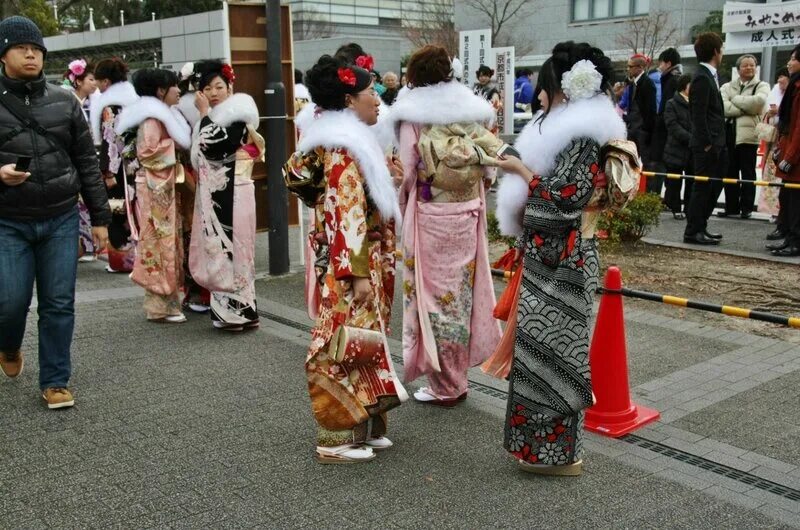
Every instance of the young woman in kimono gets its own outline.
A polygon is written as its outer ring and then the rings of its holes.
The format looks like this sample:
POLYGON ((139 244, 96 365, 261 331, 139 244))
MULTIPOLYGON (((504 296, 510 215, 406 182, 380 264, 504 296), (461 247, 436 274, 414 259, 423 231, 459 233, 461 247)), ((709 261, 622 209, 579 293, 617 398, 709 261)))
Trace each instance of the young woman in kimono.
MULTIPOLYGON (((80 104, 88 124, 89 121, 90 96, 97 90, 96 81, 94 77, 93 66, 89 65, 84 59, 77 59, 69 62, 68 69, 64 75, 64 86, 73 94, 80 104)), ((79 262, 91 262, 96 260, 95 250, 92 239, 90 218, 88 210, 83 202, 82 198, 79 198, 78 206, 79 214, 79 262)))
POLYGON ((539 80, 542 111, 525 127, 515 145, 523 160, 508 157, 498 163, 507 172, 498 192, 498 218, 502 233, 518 236, 518 250, 524 253, 522 282, 520 287, 515 344, 505 429, 504 447, 518 460, 522 470, 541 474, 578 475, 582 469, 584 409, 593 404, 588 360, 589 318, 598 272, 598 260, 591 234, 597 217, 586 209, 597 185, 602 185, 601 148, 612 139, 625 139, 625 127, 607 94, 613 74, 610 60, 599 49, 571 42, 559 43, 541 69, 539 80))
MULTIPOLYGON (((186 161, 184 165, 185 181, 178 186, 181 197, 181 212, 184 248, 184 258, 183 269, 184 279, 182 304, 184 308, 196 313, 207 313, 210 309, 210 291, 197 283, 192 276, 189 266, 189 252, 194 214, 194 210, 196 186, 196 172, 190 163, 190 149, 179 149, 178 155, 181 160, 186 161)), ((200 120, 200 115, 195 104, 197 85, 199 79, 195 71, 193 62, 189 62, 182 67, 179 74, 180 80, 178 84, 181 94, 177 107, 182 117, 188 124, 191 130, 200 120)))
MULTIPOLYGON (((305 292, 308 315, 313 320, 317 319, 320 299, 320 286, 316 281, 326 266, 318 258, 318 254, 325 251, 317 243, 315 238, 320 233, 315 226, 320 224, 314 219, 313 211, 309 211, 308 226, 309 235, 305 249, 306 276, 305 281, 305 292)), ((390 108, 380 100, 378 121, 369 127, 378 140, 379 144, 386 154, 391 154, 395 140, 390 118, 390 108)), ((334 57, 344 63, 354 65, 372 72, 374 65, 373 57, 366 52, 359 44, 352 42, 338 47, 334 57)), ((318 108, 312 98, 300 111, 295 120, 296 127, 300 136, 313 122, 318 115, 318 108)), ((395 185, 399 185, 399 177, 395 185)))
POLYGON ((494 120, 494 109, 490 103, 453 79, 451 62, 445 48, 427 45, 412 56, 408 64, 407 76, 413 88, 393 105, 392 117, 399 132, 399 154, 406 174, 399 199, 404 213, 403 236, 403 291, 404 297, 403 340, 405 381, 411 381, 426 373, 430 384, 413 394, 418 401, 439 406, 453 406, 467 397, 467 368, 482 363, 494 350, 501 337, 501 327, 490 311, 496 303, 488 256, 486 210, 484 183, 490 183, 494 173, 488 166, 496 166, 497 152, 504 144, 487 129, 494 120))
POLYGON ((180 294, 183 282, 183 254, 182 227, 180 214, 181 200, 177 185, 184 180, 183 166, 178 156, 177 150, 191 147, 191 131, 186 121, 174 106, 179 100, 178 78, 173 72, 161 69, 149 68, 135 72, 133 83, 140 100, 122 109, 115 130, 119 135, 127 131, 136 132, 136 168, 135 177, 137 226, 136 231, 136 259, 130 278, 145 289, 144 310, 148 320, 156 322, 179 323, 187 321, 181 310, 180 294))
MULTIPOLYGON (((393 296, 395 268, 395 223, 400 217, 395 188, 382 148, 369 127, 377 121, 379 101, 368 71, 329 56, 324 56, 307 72, 306 83, 320 114, 304 131, 297 152, 287 164, 291 166, 322 167, 325 183, 324 197, 317 207, 317 219, 322 219, 324 240, 319 242, 329 256, 322 271, 319 313, 305 365, 313 412, 318 425, 317 460, 323 463, 353 463, 374 459, 373 450, 387 449, 393 444, 386 436, 386 412, 400 404, 407 396, 394 371, 388 351, 356 366, 335 361, 330 352, 334 338, 344 326, 378 331, 385 338, 393 296)), ((393 165, 393 171, 399 174, 401 169, 393 165)))
POLYGON ((103 59, 95 66, 95 77, 100 94, 92 97, 90 103, 90 119, 95 142, 99 147, 99 157, 100 167, 106 186, 112 213, 112 221, 109 227, 108 272, 131 272, 135 259, 135 245, 131 238, 129 217, 126 205, 126 192, 129 197, 131 192, 125 188, 133 185, 132 175, 127 178, 124 155, 129 139, 117 134, 115 130, 118 115, 124 107, 135 102, 139 98, 132 84, 127 81, 128 66, 119 58, 103 59))
POLYGON ((259 122, 259 113, 253 98, 243 93, 233 94, 234 72, 231 66, 217 61, 207 61, 195 64, 198 80, 195 102, 201 120, 194 126, 192 145, 192 161, 197 174, 194 216, 190 253, 190 269, 194 280, 211 291, 211 319, 215 328, 233 332, 257 328, 259 324, 255 293, 255 248, 256 214, 254 187, 251 177, 254 163, 264 159, 264 139, 256 132, 259 122))

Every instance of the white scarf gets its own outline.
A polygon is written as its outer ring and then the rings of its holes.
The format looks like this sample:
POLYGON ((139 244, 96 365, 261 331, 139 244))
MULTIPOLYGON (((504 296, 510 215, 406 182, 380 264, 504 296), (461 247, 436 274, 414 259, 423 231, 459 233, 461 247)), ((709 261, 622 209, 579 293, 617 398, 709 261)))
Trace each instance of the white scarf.
POLYGON ((112 85, 104 92, 100 93, 96 92, 90 96, 90 117, 94 141, 96 145, 100 145, 102 141, 101 122, 103 109, 110 106, 116 106, 125 107, 137 101, 139 97, 131 83, 124 81, 112 85))
POLYGON ((147 119, 153 118, 161 122, 165 127, 169 136, 179 146, 184 149, 188 149, 191 145, 191 129, 179 110, 173 107, 169 107, 162 101, 154 97, 144 96, 137 101, 123 108, 118 118, 114 131, 119 135, 126 131, 137 127, 147 119))
POLYGON ((367 184, 367 192, 383 218, 387 220, 394 218, 399 226, 401 218, 397 194, 384 157, 384 152, 371 128, 359 119, 353 111, 346 109, 341 111, 324 111, 304 129, 298 148, 302 152, 309 152, 318 147, 329 149, 344 148, 353 156, 367 184))
MULTIPOLYGON (((577 138, 590 138, 602 146, 614 139, 626 139, 626 128, 624 122, 617 113, 610 99, 603 95, 599 95, 592 98, 566 103, 552 110, 542 122, 538 120, 539 114, 525 126, 514 145, 522 158, 522 162, 536 175, 548 175, 553 171, 557 155, 577 138)), ((528 196, 528 185, 519 175, 508 174, 502 179, 497 195, 497 216, 501 232, 506 235, 519 236, 522 232, 521 220, 528 196)))

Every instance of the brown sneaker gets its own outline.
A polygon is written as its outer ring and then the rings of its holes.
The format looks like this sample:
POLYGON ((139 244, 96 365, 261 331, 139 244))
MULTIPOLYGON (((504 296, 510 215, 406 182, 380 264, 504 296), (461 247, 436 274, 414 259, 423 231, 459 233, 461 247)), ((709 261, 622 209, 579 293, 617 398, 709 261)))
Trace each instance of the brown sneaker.
POLYGON ((24 357, 21 351, 18 351, 12 354, 0 352, 0 368, 5 375, 10 378, 16 378, 22 373, 24 365, 24 357))
POLYGON ((66 388, 48 388, 43 391, 42 396, 47 403, 48 409, 54 409, 70 407, 74 406, 74 398, 71 392, 66 388))

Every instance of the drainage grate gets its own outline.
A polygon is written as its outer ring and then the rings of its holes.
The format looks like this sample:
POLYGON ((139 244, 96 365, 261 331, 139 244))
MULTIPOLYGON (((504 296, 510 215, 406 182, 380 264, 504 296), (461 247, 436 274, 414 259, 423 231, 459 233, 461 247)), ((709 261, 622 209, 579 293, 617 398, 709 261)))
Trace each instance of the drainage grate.
POLYGON ((629 434, 619 438, 621 440, 677 460, 731 479, 780 496, 793 501, 800 501, 800 491, 756 476, 706 459, 633 434, 629 434))
MULTIPOLYGON (((633 434, 628 434, 618 439, 694 466, 780 496, 793 501, 800 502, 800 491, 712 461, 633 434)), ((301 330, 308 332, 312 330, 311 326, 283 317, 263 311, 258 311, 259 315, 273 321, 301 330)), ((470 380, 468 384, 469 388, 495 398, 506 400, 508 392, 470 380)), ((392 354, 393 361, 402 365, 403 360, 401 356, 392 354)))

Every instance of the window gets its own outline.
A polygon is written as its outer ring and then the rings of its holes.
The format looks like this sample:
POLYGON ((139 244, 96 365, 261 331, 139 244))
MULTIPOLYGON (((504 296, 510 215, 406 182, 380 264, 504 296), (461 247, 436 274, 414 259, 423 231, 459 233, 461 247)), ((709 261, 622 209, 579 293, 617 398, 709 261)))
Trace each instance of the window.
POLYGON ((572 14, 572 21, 576 22, 621 17, 626 17, 636 15, 647 14, 649 10, 650 0, 571 0, 572 14))

